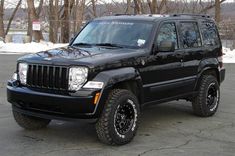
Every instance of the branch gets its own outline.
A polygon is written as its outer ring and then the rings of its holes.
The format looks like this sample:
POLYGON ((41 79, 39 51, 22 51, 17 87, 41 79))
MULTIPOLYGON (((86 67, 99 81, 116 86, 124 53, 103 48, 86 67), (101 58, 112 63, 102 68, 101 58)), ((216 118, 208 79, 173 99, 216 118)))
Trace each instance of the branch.
POLYGON ((42 8, 43 4, 43 0, 40 0, 38 8, 36 13, 39 18, 42 8))
POLYGON ((19 0, 16 6, 16 7, 13 12, 9 20, 5 34, 6 36, 8 34, 11 24, 14 18, 16 13, 22 2, 22 0, 19 0))
MULTIPOLYGON (((209 6, 208 6, 200 11, 202 13, 204 13, 209 10, 215 7, 215 3, 213 4, 209 6)), ((227 0, 221 0, 220 3, 221 4, 227 0)))

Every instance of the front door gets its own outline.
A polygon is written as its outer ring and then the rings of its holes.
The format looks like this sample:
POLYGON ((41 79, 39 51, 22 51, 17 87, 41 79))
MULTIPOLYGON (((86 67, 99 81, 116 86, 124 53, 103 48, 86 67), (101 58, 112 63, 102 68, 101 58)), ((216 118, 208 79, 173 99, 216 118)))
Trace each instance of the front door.
POLYGON ((163 52, 159 51, 155 54, 151 55, 145 67, 140 69, 140 72, 143 80, 144 86, 144 90, 146 102, 149 102, 157 100, 170 98, 176 96, 181 93, 182 88, 182 81, 181 81, 184 76, 182 72, 183 68, 183 58, 184 54, 180 49, 179 51, 177 31, 175 22, 165 22, 160 25, 157 33, 155 41, 155 46, 159 46, 161 42, 165 40, 174 42, 176 51, 163 52))

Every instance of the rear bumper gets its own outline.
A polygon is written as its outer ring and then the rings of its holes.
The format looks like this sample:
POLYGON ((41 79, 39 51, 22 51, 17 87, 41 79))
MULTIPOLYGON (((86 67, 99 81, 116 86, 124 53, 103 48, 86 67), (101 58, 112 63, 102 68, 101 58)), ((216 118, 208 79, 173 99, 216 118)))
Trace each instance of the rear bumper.
POLYGON ((224 81, 225 77, 225 70, 226 72, 225 68, 222 68, 220 71, 220 83, 222 83, 224 81))
POLYGON ((99 116, 98 105, 102 102, 101 100, 96 104, 93 103, 95 94, 101 90, 93 90, 83 91, 82 94, 70 95, 64 95, 49 93, 35 91, 26 87, 20 87, 12 86, 10 81, 8 82, 7 91, 7 99, 12 105, 13 110, 29 115, 45 118, 56 119, 65 119, 63 120, 72 119, 79 119, 96 118, 99 116))

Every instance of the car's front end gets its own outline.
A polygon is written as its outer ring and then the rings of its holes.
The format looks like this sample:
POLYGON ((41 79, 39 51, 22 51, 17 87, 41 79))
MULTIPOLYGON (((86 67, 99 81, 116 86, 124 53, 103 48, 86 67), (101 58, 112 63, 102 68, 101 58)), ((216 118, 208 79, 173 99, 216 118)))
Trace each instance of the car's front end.
POLYGON ((12 103, 13 109, 22 113, 45 118, 59 118, 63 117, 68 118, 94 118, 98 114, 95 114, 97 105, 99 104, 103 86, 103 82, 88 81, 88 67, 82 66, 63 66, 44 64, 35 64, 23 62, 19 62, 17 66, 17 70, 14 74, 11 80, 8 81, 7 89, 7 93, 8 101, 12 103))

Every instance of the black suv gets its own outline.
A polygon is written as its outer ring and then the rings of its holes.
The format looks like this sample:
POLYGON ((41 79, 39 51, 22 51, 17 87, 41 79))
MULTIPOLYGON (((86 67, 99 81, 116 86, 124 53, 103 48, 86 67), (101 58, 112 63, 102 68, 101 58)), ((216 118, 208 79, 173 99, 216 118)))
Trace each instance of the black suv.
POLYGON ((142 107, 149 104, 156 104, 173 100, 184 99, 192 102, 192 107, 196 115, 204 117, 212 116, 218 108, 220 96, 220 85, 225 76, 225 71, 222 60, 222 46, 214 20, 205 15, 188 15, 176 14, 174 15, 121 15, 97 18, 89 22, 76 36, 67 47, 44 51, 34 54, 27 55, 18 59, 16 72, 8 83, 7 90, 8 101, 12 104, 13 114, 16 121, 19 125, 26 129, 39 129, 47 126, 52 119, 95 119, 98 138, 103 142, 109 144, 125 144, 131 141, 136 133, 140 117, 140 112, 142 107))

